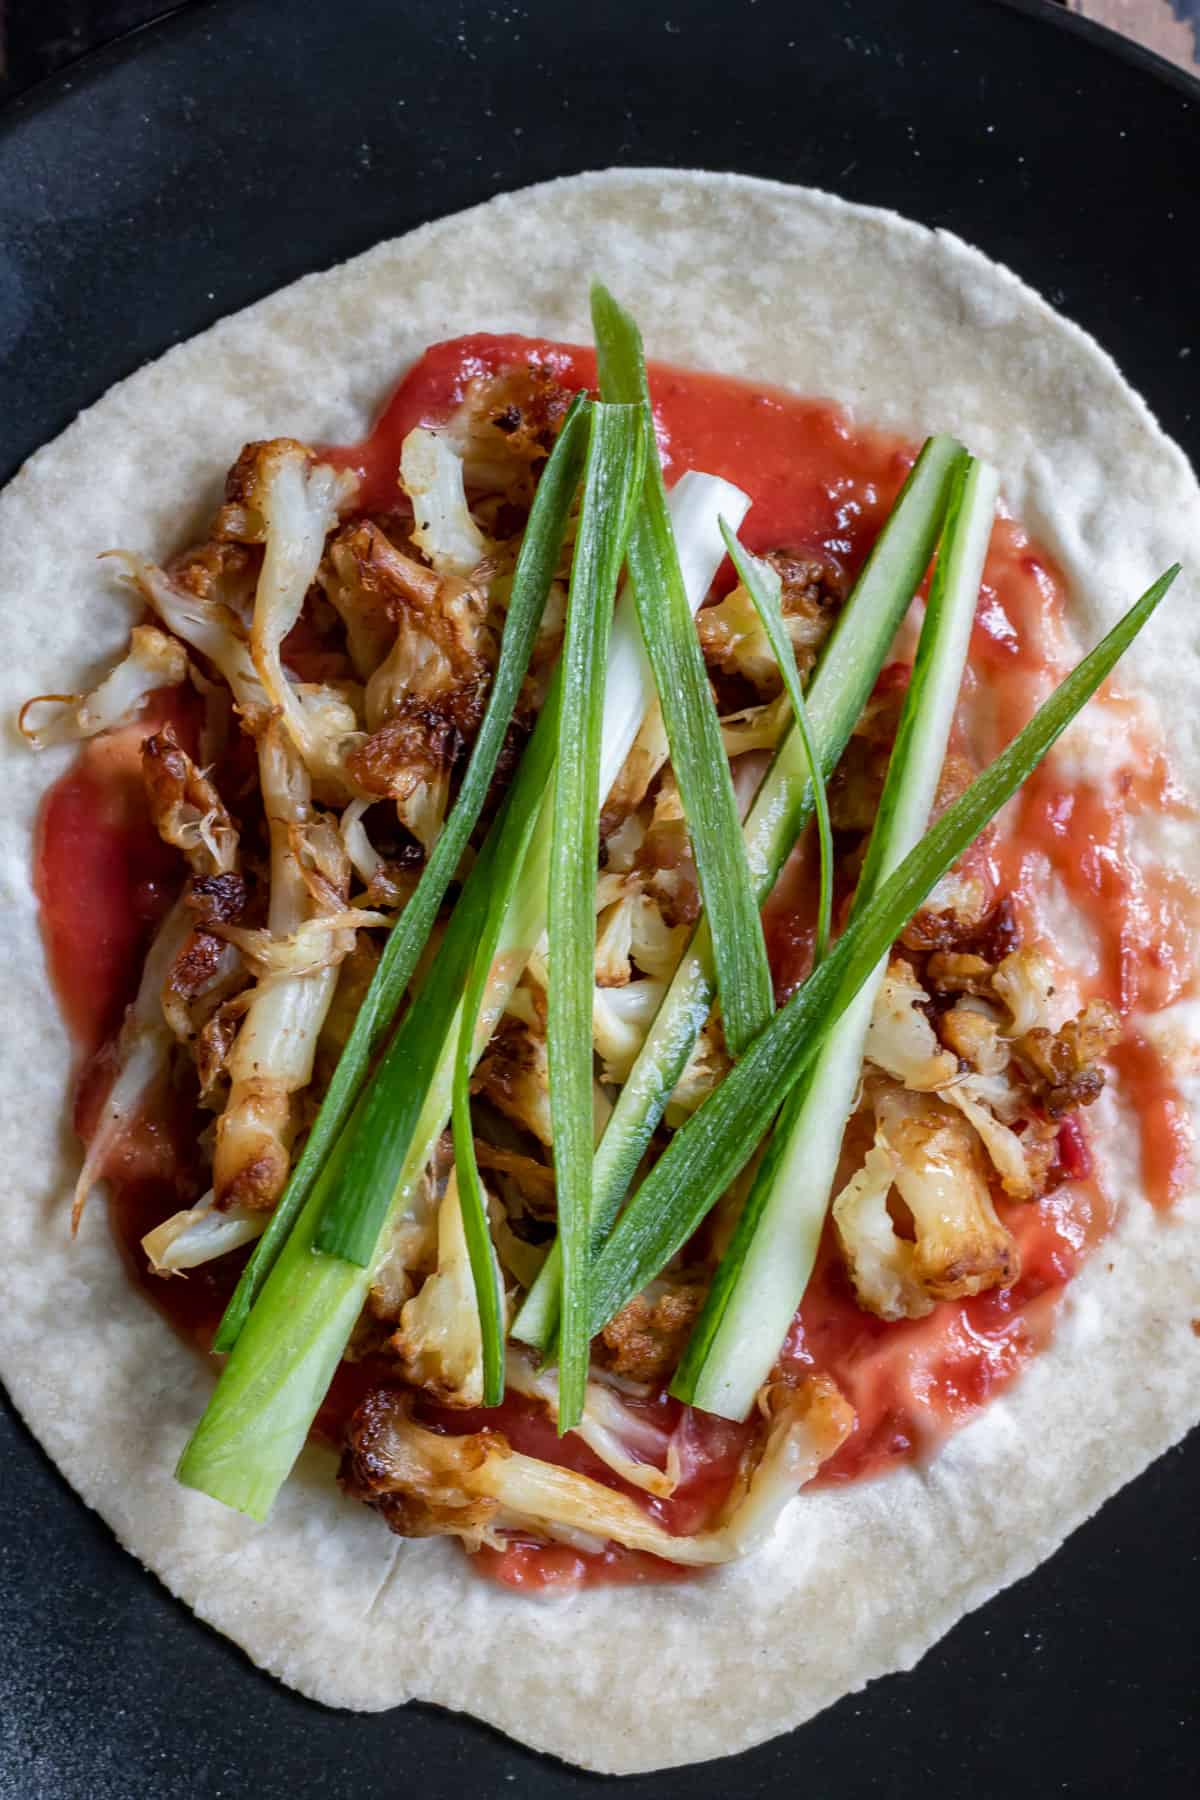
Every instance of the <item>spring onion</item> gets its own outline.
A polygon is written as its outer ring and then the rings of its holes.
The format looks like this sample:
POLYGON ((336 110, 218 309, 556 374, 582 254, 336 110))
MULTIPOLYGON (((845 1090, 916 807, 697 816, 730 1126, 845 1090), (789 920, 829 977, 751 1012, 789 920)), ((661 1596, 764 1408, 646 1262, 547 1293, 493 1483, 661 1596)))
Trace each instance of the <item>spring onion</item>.
MULTIPOLYGON (((808 713, 823 775, 828 776, 840 758, 898 628, 930 560, 941 529, 950 482, 967 454, 953 439, 939 435, 925 444, 838 619, 808 687, 808 713)), ((700 919, 597 1147, 593 1173, 593 1230, 598 1239, 607 1234, 708 1015, 716 989, 708 920, 700 919)), ((765 900, 813 807, 813 791, 801 736, 794 726, 785 737, 744 821, 743 838, 760 905, 765 900)), ((545 1353, 553 1342, 558 1323, 560 1261, 555 1243, 512 1328, 512 1335, 545 1353)), ((671 492, 673 512, 687 476, 671 492)), ((723 509, 736 530, 742 517, 723 509)))
POLYGON ((726 1042, 735 1057, 765 1025, 773 1012, 773 989, 757 900, 740 831, 738 809, 702 653, 685 594, 667 508, 662 469, 654 434, 643 346, 637 326, 602 285, 595 284, 590 295, 600 390, 604 400, 642 405, 645 410, 649 442, 642 502, 629 540, 628 562, 644 644, 650 659, 695 862, 699 888, 710 931, 726 1042))
POLYGON ((475 1152, 470 1103, 470 1078, 480 1044, 492 1036, 508 994, 494 994, 492 978, 505 921, 541 812, 557 743, 560 685, 557 673, 519 772, 499 832, 485 919, 477 942, 458 1024, 453 1078, 452 1125, 460 1207, 473 1278, 482 1339, 483 1405, 496 1406, 503 1400, 505 1380, 503 1284, 487 1219, 486 1204, 475 1152))
POLYGON ((750 556, 741 546, 727 521, 723 519, 720 527, 736 572, 753 602, 777 662, 791 704, 794 724, 804 751, 806 770, 813 797, 819 847, 819 892, 813 956, 814 967, 828 952, 832 916, 833 864, 832 829, 827 795, 794 655, 782 618, 781 581, 775 568, 750 556))
MULTIPOLYGON (((743 1419, 773 1365, 804 1291, 815 1260, 845 1128, 859 1086, 866 1032, 886 962, 879 963, 826 1039, 819 1055, 787 1099, 671 1387, 676 1397, 722 1416, 743 1419)), ((948 745, 994 516, 999 480, 989 466, 972 461, 956 477, 914 665, 855 902, 860 913, 880 884, 923 836, 948 745)))
POLYGON ((751 1156, 787 1094, 816 1057, 825 1038, 930 890, 1023 782, 1099 686, 1166 594, 1179 571, 1178 563, 1163 574, 1066 679, 1012 743, 945 813, 875 892, 823 962, 777 1014, 724 1081, 680 1130, 631 1200, 592 1268, 592 1335, 596 1334, 679 1250, 751 1156))
MULTIPOLYGON (((303 1444, 366 1297, 371 1271, 339 1258, 313 1254, 315 1231, 340 1173, 328 1161, 269 1274, 178 1470, 179 1479, 254 1517, 264 1518, 303 1444)), ((494 827, 463 890, 430 973, 401 1024, 413 1035, 392 1041, 409 1045, 426 1096, 395 1173, 385 1185, 375 1257, 386 1243, 388 1225, 411 1204, 452 1109, 452 1087, 461 1018, 459 1002, 486 913, 488 893, 498 880, 494 827)), ((487 1006, 472 1051, 478 1058, 486 1042, 487 1018, 499 1015, 543 933, 550 856, 552 807, 543 801, 505 916, 489 979, 487 1006)), ((605 691, 600 791, 607 792, 619 773, 653 698, 652 676, 642 647, 632 596, 624 594, 614 619, 605 691)), ((717 516, 745 516, 747 496, 721 479, 689 472, 674 486, 669 503, 690 605, 698 609, 725 554, 717 516)), ((533 751, 547 752, 539 792, 548 788, 554 739, 539 722, 516 779, 536 785, 533 751)), ((404 1062, 392 1064, 401 1079, 404 1062)))
MULTIPOLYGON (((315 1253, 314 1238, 329 1186, 337 1186, 350 1132, 339 1138, 250 1310, 215 1389, 177 1467, 177 1479, 257 1519, 263 1519, 306 1438, 364 1302, 369 1278, 367 1272, 350 1261, 315 1253)), ((432 964, 402 1021, 384 1059, 405 1070, 409 1106, 431 1079, 438 1047, 451 1029, 488 902, 502 822, 498 821, 477 858, 432 964)), ((360 1120, 365 1101, 360 1100, 350 1123, 360 1120)), ((536 744, 536 731, 521 767, 536 744)))
POLYGON ((488 703, 457 800, 410 900, 390 936, 299 1159, 227 1307, 213 1343, 217 1352, 231 1351, 256 1298, 357 1099, 370 1064, 407 989, 447 889, 479 817, 525 672, 561 551, 569 512, 579 481, 587 439, 587 402, 578 396, 567 417, 538 486, 515 569, 499 660, 488 703))
MULTIPOLYGON (((547 1044, 558 1225, 564 1263, 558 1432, 569 1430, 581 1417, 587 1378, 589 1341, 587 1331, 592 1161, 593 1007, 595 924, 594 892, 599 845, 600 771, 605 670, 616 590, 643 481, 648 420, 639 406, 594 405, 591 442, 573 561, 561 665, 562 684, 553 803, 552 851, 548 895, 548 968, 547 1044)), ((689 632, 692 620, 681 591, 680 598, 689 632)))

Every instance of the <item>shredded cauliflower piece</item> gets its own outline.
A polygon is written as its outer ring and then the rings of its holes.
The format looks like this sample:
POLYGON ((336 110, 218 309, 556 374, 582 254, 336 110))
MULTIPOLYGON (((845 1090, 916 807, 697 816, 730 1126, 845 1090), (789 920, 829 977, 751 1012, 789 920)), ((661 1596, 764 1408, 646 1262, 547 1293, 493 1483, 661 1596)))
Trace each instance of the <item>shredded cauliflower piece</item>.
POLYGON ((636 892, 625 891, 626 883, 617 884, 621 890, 610 904, 604 905, 606 887, 610 888, 615 884, 602 876, 597 886, 597 900, 602 906, 597 923, 594 978, 597 988, 623 987, 633 978, 630 960, 633 936, 633 916, 639 900, 636 892))
POLYGON ((346 527, 330 545, 326 561, 322 564, 319 577, 324 593, 344 624, 350 659, 359 678, 366 683, 386 657, 396 636, 391 597, 378 582, 370 580, 370 552, 377 528, 362 522, 346 527))
POLYGON ((345 791, 343 739, 358 725, 351 708, 330 705, 328 695, 319 710, 304 704, 285 675, 281 658, 281 644, 298 620, 309 588, 317 578, 327 534, 337 525, 339 508, 354 494, 354 479, 318 462, 306 447, 286 438, 252 446, 256 457, 247 483, 264 528, 264 554, 255 597, 251 634, 252 659, 271 706, 279 710, 288 736, 313 778, 345 791))
POLYGON ((340 829, 346 853, 355 872, 366 886, 371 884, 383 866, 383 859, 372 845, 362 817, 373 802, 365 798, 351 802, 341 814, 340 829))
MULTIPOLYGON (((704 607, 697 616, 697 627, 703 652, 709 665, 748 680, 762 694, 775 695, 783 683, 774 653, 749 594, 740 583, 719 603, 704 607)), ((767 558, 781 575, 783 621, 802 674, 811 667, 817 650, 831 627, 834 586, 828 567, 776 552, 767 558)))
POLYGON ((391 922, 388 915, 350 906, 335 913, 305 920, 291 933, 278 938, 266 929, 219 925, 213 927, 214 933, 236 947, 259 982, 258 992, 263 993, 273 984, 288 978, 313 974, 341 963, 348 953, 347 935, 363 928, 387 927, 391 922))
POLYGON ((884 1318, 924 1316, 936 1301, 970 1296, 991 1287, 1012 1285, 1020 1271, 1015 1243, 995 1214, 975 1137, 967 1123, 939 1097, 912 1093, 890 1083, 879 1083, 871 1092, 877 1123, 875 1155, 834 1201, 833 1216, 841 1247, 862 1306, 884 1318), (911 1214, 915 1237, 910 1244, 897 1233, 886 1203, 892 1185, 911 1214))
POLYGON ((727 757, 733 759, 752 752, 774 751, 791 719, 790 701, 785 693, 767 703, 748 707, 721 717, 720 723, 723 746, 727 757))
POLYGON ((1002 1075, 1010 1060, 1010 1045, 1001 1034, 997 1010, 984 1002, 968 997, 941 1015, 938 1023, 939 1035, 951 1053, 978 1073, 987 1076, 1002 1075))
POLYGON ((165 977, 161 997, 164 1016, 178 1042, 191 1045, 211 1017, 246 981, 236 949, 222 941, 221 929, 240 918, 246 903, 245 883, 237 870, 239 834, 213 783, 184 752, 169 726, 143 740, 141 752, 142 781, 151 817, 160 836, 184 855, 191 871, 182 899, 192 916, 192 928, 165 977))
POLYGON ((657 901, 650 894, 640 893, 632 909, 630 951, 634 966, 645 975, 666 983, 673 977, 690 933, 687 924, 668 924, 657 901))
POLYGON ((365 709, 370 735, 354 744, 347 757, 347 770, 362 795, 393 798, 401 821, 428 851, 440 831, 446 808, 452 771, 465 743, 477 729, 482 714, 488 667, 480 658, 457 659, 446 650, 438 617, 418 619, 402 610, 393 646, 366 686, 365 709))
POLYGON ((1045 957, 1035 949, 1021 949, 1004 958, 990 975, 990 987, 1006 1006, 1010 1015, 1008 1030, 1011 1037, 1021 1037, 1038 1027, 1053 1030, 1054 1020, 1051 1003, 1055 995, 1054 974, 1045 957))
MULTIPOLYGON (((582 1419, 573 1431, 607 1466, 631 1484, 659 1497, 668 1497, 677 1485, 676 1480, 661 1464, 666 1460, 670 1436, 651 1420, 630 1410, 610 1383, 594 1378, 587 1381, 582 1419)), ((543 1402, 557 1423, 559 1389, 557 1371, 549 1366, 536 1371, 524 1355, 510 1347, 506 1363, 506 1388, 543 1402)))
POLYGON ((644 890, 654 898, 668 925, 692 924, 700 911, 699 890, 681 798, 672 769, 663 772, 655 795, 652 814, 637 863, 644 890))
POLYGON ((162 1010, 161 995, 166 979, 191 930, 191 916, 181 899, 164 918, 146 956, 136 997, 127 1010, 117 1042, 115 1076, 99 1116, 74 1191, 71 1219, 72 1234, 77 1231, 87 1198, 142 1109, 153 1088, 166 1079, 173 1037, 162 1010))
POLYGON ((1020 1200, 1033 1200, 1041 1194, 1054 1146, 1055 1130, 1027 1117, 1025 1130, 1019 1135, 998 1117, 995 1108, 1015 1112, 1019 1102, 1002 1077, 967 1077, 945 1089, 942 1098, 959 1109, 977 1133, 1009 1197, 1020 1200))
POLYGON ((880 1318, 891 1321, 924 1316, 933 1310, 934 1300, 924 1289, 916 1272, 916 1245, 898 1235, 887 1205, 893 1184, 894 1162, 886 1143, 877 1140, 856 1172, 834 1200, 832 1212, 838 1240, 860 1304, 880 1318))
POLYGON ((631 982, 620 988, 595 988, 593 1010, 593 1045, 602 1062, 602 1078, 606 1083, 620 1084, 627 1080, 666 990, 666 984, 661 981, 646 979, 631 982))
POLYGON ((230 688, 238 711, 251 730, 264 720, 272 705, 257 672, 238 614, 219 589, 193 593, 153 563, 131 552, 117 550, 107 553, 119 563, 125 576, 171 632, 214 665, 230 688))
MULTIPOLYGON (((389 1341, 389 1349, 401 1360, 406 1378, 447 1405, 466 1408, 481 1405, 483 1397, 482 1339, 456 1174, 452 1172, 437 1212, 437 1271, 428 1276, 418 1293, 404 1305, 399 1329, 389 1341)), ((494 1276, 500 1285, 498 1266, 494 1276)))
POLYGON ((196 875, 215 876, 233 872, 237 864, 239 834, 211 779, 201 772, 183 749, 170 726, 148 736, 142 744, 142 780, 156 830, 165 841, 182 852, 196 875))
POLYGON ((670 749, 660 703, 656 697, 648 709, 620 772, 604 802, 600 834, 607 838, 620 822, 634 813, 646 796, 653 781, 669 759, 670 749))
POLYGON ((385 1249, 374 1265, 367 1303, 369 1312, 377 1319, 398 1324, 404 1305, 413 1294, 419 1279, 434 1273, 437 1264, 440 1197, 444 1194, 446 1180, 444 1171, 453 1155, 449 1132, 438 1144, 433 1161, 413 1187, 398 1218, 389 1227, 385 1249))
POLYGON ((164 1276, 182 1274, 254 1241, 265 1230, 268 1214, 244 1208, 216 1210, 212 1190, 195 1207, 176 1212, 144 1237, 141 1244, 154 1273, 164 1276))
POLYGON ((445 434, 417 426, 405 437, 401 452, 400 481, 414 508, 413 540, 440 574, 466 576, 487 554, 488 544, 470 514, 465 497, 463 463, 445 434))
POLYGON ((751 1553, 770 1537, 785 1506, 844 1441, 853 1426, 853 1410, 826 1377, 810 1377, 797 1389, 774 1387, 768 1391, 766 1435, 746 1457, 743 1470, 713 1528, 688 1536, 674 1536, 649 1516, 633 1499, 576 1473, 512 1451, 502 1432, 451 1437, 429 1431, 413 1422, 404 1396, 381 1389, 366 1399, 352 1422, 340 1478, 346 1492, 377 1507, 392 1530, 404 1536, 457 1535, 471 1548, 503 1544, 506 1532, 531 1532, 591 1549, 612 1542, 684 1565, 701 1567, 732 1561, 751 1553))
POLYGON ((606 835, 605 846, 607 857, 606 873, 617 874, 627 874, 635 868, 645 836, 645 826, 637 813, 631 813, 606 835))
POLYGON ((928 998, 907 962, 893 957, 878 992, 867 1033, 864 1054, 867 1059, 913 1091, 930 1091, 940 1088, 959 1074, 956 1058, 941 1047, 931 1024, 919 1006, 928 998))
POLYGON ((127 656, 87 695, 38 695, 25 702, 18 716, 18 727, 34 750, 88 739, 135 719, 147 697, 157 689, 181 684, 188 674, 188 658, 181 644, 152 626, 138 625, 131 630, 127 656), (29 709, 54 704, 60 709, 38 727, 27 724, 29 709))
POLYGON ((428 702, 441 697, 453 688, 455 675, 453 663, 442 645, 423 628, 423 624, 405 611, 400 614, 391 648, 366 685, 365 708, 368 728, 374 734, 403 709, 406 700, 417 697, 428 702))
MULTIPOLYGON (((231 1087, 227 1106, 218 1121, 214 1165, 214 1184, 218 1206, 242 1205, 270 1210, 287 1182, 292 1137, 298 1124, 292 1098, 310 1083, 317 1043, 337 982, 337 966, 330 961, 312 973, 292 973, 258 983, 227 1061, 231 1087)), ((277 941, 289 941, 318 910, 296 850, 296 828, 311 824, 311 790, 308 772, 275 720, 259 737, 259 777, 270 831, 271 857, 268 932, 277 941)), ((340 932, 343 954, 353 948, 353 932, 340 932)))
POLYGON ((595 962, 595 980, 598 987, 626 986, 638 972, 667 982, 672 977, 688 935, 687 925, 668 925, 657 900, 643 889, 640 879, 634 874, 623 875, 611 870, 601 874, 596 887, 598 917, 595 962))
POLYGON ((695 1112, 722 1081, 732 1066, 725 1040, 719 1010, 713 1009, 699 1033, 688 1060, 668 1103, 664 1117, 669 1127, 676 1128, 695 1112))
POLYGON ((552 1142, 547 1050, 545 1038, 541 1031, 528 1029, 510 1016, 503 1021, 476 1070, 471 1089, 483 1095, 510 1119, 530 1132, 545 1146, 552 1142))

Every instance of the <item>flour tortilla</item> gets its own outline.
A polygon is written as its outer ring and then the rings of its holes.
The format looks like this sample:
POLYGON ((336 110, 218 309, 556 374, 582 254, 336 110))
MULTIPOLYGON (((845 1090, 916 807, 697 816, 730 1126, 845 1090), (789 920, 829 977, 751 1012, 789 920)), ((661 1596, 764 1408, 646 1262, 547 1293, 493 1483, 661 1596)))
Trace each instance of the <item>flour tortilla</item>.
MULTIPOLYGON (((30 755, 10 728, 4 746, 0 935, 7 985, 0 1105, 0 1159, 10 1186, 0 1222, 0 1369, 23 1416, 79 1493, 178 1597, 288 1684, 329 1705, 374 1711, 416 1697, 468 1711, 533 1746, 599 1771, 643 1771, 735 1752, 791 1727, 876 1676, 909 1667, 967 1611, 1034 1567, 1105 1499, 1181 1436, 1198 1415, 1200 1210, 1195 1194, 1159 1218, 1140 1194, 1133 1142, 1109 1097, 1099 1107, 1105 1180, 1122 1201, 1121 1225, 1070 1288, 1052 1347, 925 1469, 903 1468, 876 1482, 799 1498, 768 1548, 746 1563, 681 1587, 609 1588, 540 1604, 482 1582, 450 1541, 402 1542, 334 1487, 332 1457, 310 1450, 263 1527, 173 1483, 174 1462, 211 1389, 211 1375, 127 1281, 98 1202, 71 1243, 68 1199, 79 1156, 66 1123, 72 1053, 47 982, 30 879, 31 837, 39 798, 66 758, 30 755)), ((29 693, 87 686, 124 642, 131 611, 96 553, 117 543, 163 557, 201 527, 242 441, 277 433, 324 441, 358 438, 395 380, 428 343, 477 328, 588 340, 587 278, 600 274, 639 319, 653 356, 834 397, 862 419, 912 435, 949 430, 1000 467, 1006 498, 1067 572, 1079 636, 1089 642, 1174 558, 1200 572, 1200 493, 1187 463, 1099 347, 1008 273, 953 237, 815 192, 728 175, 648 170, 595 173, 522 192, 414 232, 234 316, 123 382, 30 462, 0 499, 0 604, 6 632, 0 703, 6 721, 29 693)), ((1200 768, 1199 637, 1192 573, 1139 641, 1124 683, 1152 694, 1169 729, 1174 769, 1193 784, 1200 768)), ((1158 1025, 1195 1067, 1197 1026, 1182 1010, 1158 1025)), ((1167 851, 1178 866, 1196 867, 1197 827, 1176 824, 1167 851)))

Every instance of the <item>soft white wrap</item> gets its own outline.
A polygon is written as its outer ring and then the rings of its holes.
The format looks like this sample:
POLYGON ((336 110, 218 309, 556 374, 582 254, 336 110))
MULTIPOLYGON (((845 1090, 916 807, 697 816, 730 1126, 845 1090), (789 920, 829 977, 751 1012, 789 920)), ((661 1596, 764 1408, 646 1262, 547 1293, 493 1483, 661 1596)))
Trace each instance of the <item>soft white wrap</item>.
MULTIPOLYGON (((68 753, 30 754, 8 725, 0 829, 1 928, 6 984, 0 1099, 0 1159, 9 1189, 0 1222, 0 1369, 23 1415, 74 1486, 178 1596, 285 1681, 329 1704, 375 1710, 416 1696, 470 1711, 529 1743, 599 1770, 635 1771, 729 1753, 787 1728, 878 1674, 908 1666, 964 1612, 1038 1564, 1077 1523, 1183 1433, 1196 1416, 1200 1389, 1200 1217, 1194 1197, 1164 1220, 1150 1214, 1109 1102, 1106 1177, 1125 1200, 1121 1227, 1070 1290, 1053 1346, 927 1469, 906 1468, 876 1483, 800 1498, 761 1555, 691 1585, 599 1590, 542 1605, 487 1585, 448 1542, 398 1542, 368 1510, 339 1497, 329 1457, 309 1452, 266 1526, 257 1527, 172 1482, 173 1463, 210 1390, 211 1375, 126 1280, 99 1204, 89 1209, 77 1244, 67 1238, 75 1149, 66 1123, 70 1049, 46 980, 30 879, 31 833, 40 796, 68 753)), ((95 553, 120 544, 163 557, 200 526, 242 441, 277 433, 324 441, 359 437, 394 380, 429 342, 474 329, 511 329, 586 340, 588 277, 599 274, 640 321, 651 355, 829 395, 883 427, 952 431, 1000 468, 1006 500, 1057 556, 1073 586, 1079 635, 1088 641, 1177 556, 1188 572, 1137 647, 1126 681, 1154 697, 1177 769, 1195 785, 1200 765, 1200 496, 1190 469, 1103 352, 1014 278, 954 238, 816 193, 726 175, 627 170, 589 175, 503 198, 305 280, 182 346, 121 384, 29 463, 0 499, 0 604, 6 628, 0 706, 7 721, 30 693, 89 688, 126 639, 130 606, 95 553)), ((1196 867, 1197 831, 1178 825, 1175 858, 1196 867)), ((1196 1041, 1177 1021, 1181 1056, 1196 1041)))

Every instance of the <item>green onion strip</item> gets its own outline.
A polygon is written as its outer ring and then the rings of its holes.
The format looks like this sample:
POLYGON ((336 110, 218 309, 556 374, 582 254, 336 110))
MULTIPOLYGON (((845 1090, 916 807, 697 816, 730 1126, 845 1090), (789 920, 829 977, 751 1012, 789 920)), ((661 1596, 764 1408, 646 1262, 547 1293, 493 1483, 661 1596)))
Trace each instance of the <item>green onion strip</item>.
POLYGON ((593 406, 591 440, 573 562, 562 658, 562 685, 553 804, 552 852, 548 898, 548 988, 547 1043, 558 1227, 563 1263, 563 1324, 560 1360, 558 1431, 564 1434, 581 1418, 588 1370, 589 1336, 587 1332, 593 1137, 593 1010, 595 935, 595 891, 599 841, 600 773, 606 664, 616 590, 641 487, 646 458, 646 420, 642 408, 601 404, 593 406))
MULTIPOLYGON (((178 1480, 258 1519, 264 1518, 302 1446, 325 1396, 366 1297, 370 1274, 355 1263, 317 1252, 314 1240, 328 1194, 340 1183, 345 1148, 368 1128, 385 1130, 393 1144, 419 1139, 427 1145, 422 1170, 445 1121, 427 1099, 438 1078, 438 1049, 452 1030, 496 873, 499 821, 475 862, 429 971, 400 1023, 376 1074, 324 1167, 251 1308, 204 1413, 186 1447, 177 1470, 178 1480), (395 1090, 399 1101, 382 1112, 367 1107, 371 1096, 395 1090)), ((524 770, 538 741, 536 731, 520 767, 524 770)))
MULTIPOLYGON (((917 459, 832 631, 807 690, 808 714, 823 776, 828 777, 840 758, 931 557, 940 532, 951 480, 967 454, 953 439, 941 436, 929 439, 917 459)), ((703 1027, 715 995, 715 973, 708 919, 701 917, 625 1084, 621 1089, 595 1155, 593 1174, 594 1240, 606 1236, 703 1027)), ((784 737, 743 824, 743 838, 759 904, 764 902, 799 834, 812 814, 815 798, 802 739, 794 724, 784 737)), ((546 1353, 552 1346, 558 1326, 560 1261, 555 1242, 512 1327, 512 1336, 546 1353)), ((685 475, 671 493, 672 512, 686 483, 696 478, 685 475)), ((675 518, 676 538, 683 543, 680 519, 675 518)), ((729 505, 720 510, 733 519, 729 505)))
POLYGON ((605 400, 644 406, 649 443, 642 501, 629 541, 628 561, 644 643, 652 666, 711 938, 726 1041, 735 1058, 764 1026, 773 1013, 773 991, 758 903, 743 842, 736 799, 703 657, 684 586, 667 506, 661 463, 655 442, 643 346, 636 324, 598 283, 591 298, 600 392, 605 400))
MULTIPOLYGON (((819 1056, 789 1094, 673 1382, 672 1393, 706 1410, 739 1419, 747 1415, 778 1354, 815 1262, 845 1128, 860 1081, 865 1037, 885 966, 880 963, 826 1039, 819 1056)), ((913 667, 855 901, 855 913, 862 911, 882 881, 919 841, 926 827, 951 733, 994 515, 999 480, 988 466, 972 461, 956 477, 913 667)))
POLYGON ((792 646, 783 621, 780 576, 770 564, 751 557, 739 543, 727 521, 721 520, 722 535, 739 579, 752 600, 779 667, 792 708, 794 724, 803 747, 807 774, 813 796, 819 848, 819 896, 814 940, 813 967, 827 955, 831 929, 833 882, 833 844, 828 798, 792 646))
POLYGON ((462 1003, 453 1073, 452 1126, 460 1205, 476 1296, 482 1344, 484 1406, 497 1406, 504 1397, 504 1290, 488 1223, 485 1198, 475 1153, 470 1104, 470 1077, 481 1045, 491 1039, 511 992, 504 967, 497 967, 497 952, 543 807, 557 745, 561 680, 557 671, 499 830, 487 908, 462 1003))
POLYGON ((1180 570, 1176 564, 1164 573, 1061 685, 1014 741, 940 818, 859 913, 820 966, 781 1009, 720 1086, 680 1130, 630 1202, 593 1267, 591 1330, 593 1336, 674 1257, 748 1160, 786 1096, 820 1050, 822 1042, 934 885, 1021 785, 1109 673, 1161 601, 1180 570))

